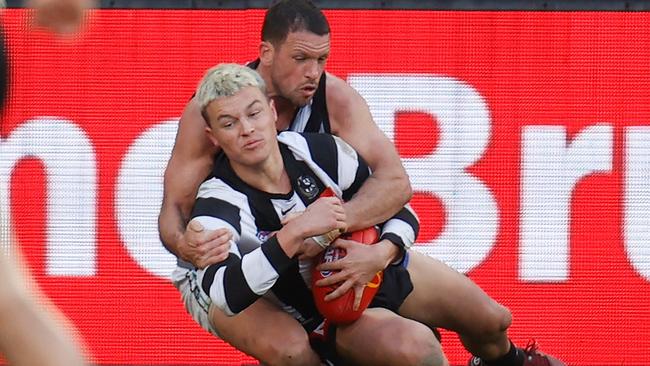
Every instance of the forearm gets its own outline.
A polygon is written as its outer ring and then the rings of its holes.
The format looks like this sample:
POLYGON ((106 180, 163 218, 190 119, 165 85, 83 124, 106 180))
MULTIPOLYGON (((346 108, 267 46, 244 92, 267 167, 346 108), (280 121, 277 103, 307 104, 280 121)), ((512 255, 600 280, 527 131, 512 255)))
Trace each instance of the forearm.
MULTIPOLYGON (((285 224, 282 228, 255 249, 242 256, 239 248, 234 242, 229 256, 225 261, 209 266, 201 272, 200 281, 204 293, 208 295, 214 304, 226 314, 232 316, 244 310, 264 294, 271 289, 280 276, 297 264, 295 256, 306 238, 330 229, 333 227, 314 225, 315 217, 321 217, 316 210, 316 215, 309 215, 310 206, 307 212, 285 224)), ((320 201, 313 205, 321 204, 321 209, 326 206, 320 201)), ((327 217, 322 220, 328 222, 327 217)))
POLYGON ((179 243, 182 239, 188 219, 189 214, 184 214, 183 210, 177 205, 163 202, 158 220, 158 225, 160 240, 168 251, 185 260, 188 258, 184 258, 178 248, 179 243))
POLYGON ((163 198, 158 221, 160 239, 168 251, 187 261, 191 254, 184 252, 184 236, 191 211, 196 199, 198 187, 212 169, 215 148, 205 136, 204 130, 205 124, 195 103, 189 103, 181 118, 175 144, 164 174, 163 187, 163 198))
POLYGON ((203 290, 211 299, 213 303, 227 315, 232 316, 237 314, 244 310, 270 289, 282 273, 292 266, 293 260, 287 255, 277 235, 270 238, 258 248, 241 257, 233 253, 223 262, 209 266, 202 273, 200 282, 203 290))
POLYGON ((346 219, 348 227, 348 231, 353 231, 363 229, 384 222, 390 218, 396 213, 408 202, 412 195, 411 187, 406 175, 393 174, 389 176, 384 177, 375 173, 368 178, 351 200, 345 203, 346 219))
POLYGON ((286 255, 288 257, 292 258, 297 253, 305 239, 309 237, 292 223, 289 223, 276 233, 276 237, 280 247, 286 255))

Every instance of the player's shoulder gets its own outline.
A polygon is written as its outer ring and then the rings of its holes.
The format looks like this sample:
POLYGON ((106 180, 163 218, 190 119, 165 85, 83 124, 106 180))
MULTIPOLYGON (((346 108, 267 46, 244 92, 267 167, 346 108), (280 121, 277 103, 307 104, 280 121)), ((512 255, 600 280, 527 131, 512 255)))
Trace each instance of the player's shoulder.
POLYGON ((345 106, 355 102, 349 98, 358 95, 357 91, 349 85, 346 81, 335 75, 328 72, 326 72, 326 93, 328 104, 335 103, 338 105, 345 106))
POLYGON ((348 124, 349 119, 353 116, 357 115, 359 111, 367 108, 367 104, 361 95, 351 86, 344 80, 330 73, 327 73, 326 86, 326 97, 327 107, 330 119, 331 129, 334 134, 338 135, 342 126, 348 124))
POLYGON ((223 209, 230 211, 235 208, 238 210, 244 209, 248 204, 247 194, 241 185, 228 179, 221 178, 213 176, 202 182, 198 189, 196 196, 196 201, 207 200, 211 202, 220 202, 213 212, 214 214, 218 213, 223 209))

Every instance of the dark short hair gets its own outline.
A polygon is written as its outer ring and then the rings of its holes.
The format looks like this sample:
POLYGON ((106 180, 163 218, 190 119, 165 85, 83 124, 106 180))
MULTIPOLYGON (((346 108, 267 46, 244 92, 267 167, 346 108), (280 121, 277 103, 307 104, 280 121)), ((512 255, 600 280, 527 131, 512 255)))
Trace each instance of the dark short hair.
POLYGON ((275 45, 283 42, 287 37, 289 33, 299 31, 307 31, 320 36, 331 33, 328 21, 320 9, 313 4, 310 0, 281 0, 274 3, 267 11, 264 20, 262 28, 261 37, 262 41, 268 41, 275 45))

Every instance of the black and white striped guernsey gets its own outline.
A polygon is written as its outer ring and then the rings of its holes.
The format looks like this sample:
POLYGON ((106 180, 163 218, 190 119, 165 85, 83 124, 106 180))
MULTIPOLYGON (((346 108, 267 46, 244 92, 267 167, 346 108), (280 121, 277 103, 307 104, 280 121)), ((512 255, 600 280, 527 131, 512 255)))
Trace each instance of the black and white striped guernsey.
MULTIPOLYGON (((224 154, 219 154, 215 161, 213 173, 199 188, 192 218, 201 222, 206 229, 213 230, 224 227, 233 231, 233 241, 228 259, 198 272, 201 286, 213 303, 227 314, 235 314, 245 309, 261 296, 265 296, 291 314, 309 330, 319 324, 322 319, 316 310, 309 287, 311 262, 288 258, 271 233, 281 228, 281 219, 290 213, 303 211, 308 205, 317 199, 326 186, 330 186, 346 200, 352 196, 369 176, 369 168, 360 156, 340 138, 327 134, 303 134, 288 131, 278 134, 280 150, 293 190, 287 194, 271 194, 255 189, 237 177, 224 154)), ((417 219, 410 208, 406 207, 382 226, 382 237, 412 243, 419 229, 417 219)))
MULTIPOLYGON (((291 122, 288 129, 290 131, 313 133, 326 133, 330 134, 331 130, 328 111, 326 103, 326 73, 324 72, 319 81, 319 85, 311 100, 308 104, 297 109, 291 122)), ((191 269, 195 267, 192 264, 177 257, 177 264, 184 268, 191 269)), ((254 69, 258 67, 260 60, 257 59, 246 64, 247 67, 254 69)), ((191 97, 194 98, 195 94, 191 97)))

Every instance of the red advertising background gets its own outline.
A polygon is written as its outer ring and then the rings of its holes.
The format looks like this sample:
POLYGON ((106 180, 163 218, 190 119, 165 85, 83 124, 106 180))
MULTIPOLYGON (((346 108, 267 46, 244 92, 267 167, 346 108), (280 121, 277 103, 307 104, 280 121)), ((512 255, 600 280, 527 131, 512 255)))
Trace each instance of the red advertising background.
MULTIPOLYGON (((646 255, 633 265, 624 233, 625 199, 626 130, 650 125, 650 13, 523 12, 463 12, 327 10, 332 29, 332 53, 326 69, 344 79, 354 75, 432 75, 461 81, 478 92, 489 111, 491 134, 485 150, 467 171, 482 182, 496 202, 498 227, 489 255, 467 274, 514 314, 510 335, 518 345, 535 338, 545 350, 573 365, 645 365, 650 363, 650 288, 646 255), (568 277, 557 281, 526 281, 519 273, 522 178, 522 137, 526 129, 537 126, 560 126, 566 131, 568 144, 585 129, 601 124, 611 127, 613 149, 611 170, 581 178, 570 195, 568 277)), ((36 157, 24 156, 10 169, 10 205, 15 231, 30 267, 41 287, 76 325, 96 364, 203 364, 234 365, 254 361, 202 331, 184 311, 177 292, 167 279, 151 274, 126 250, 118 221, 118 176, 133 142, 148 129, 164 121, 177 119, 204 70, 218 62, 242 62, 255 58, 263 11, 150 11, 146 10, 94 11, 84 35, 59 39, 30 28, 28 14, 21 10, 9 10, 2 14, 14 67, 12 96, 1 132, 6 153, 13 132, 32 119, 56 116, 80 128, 91 143, 96 168, 95 271, 90 275, 51 275, 46 270, 48 175, 44 164, 36 157)), ((434 152, 441 133, 435 116, 412 111, 394 115, 394 139, 402 158, 415 158, 434 152)), ((423 223, 419 247, 433 244, 447 224, 445 206, 434 192, 418 191, 413 203, 423 223)), ((443 347, 453 365, 465 364, 468 356, 453 333, 443 333, 443 347)), ((142 202, 155 207, 159 202, 142 202)))

